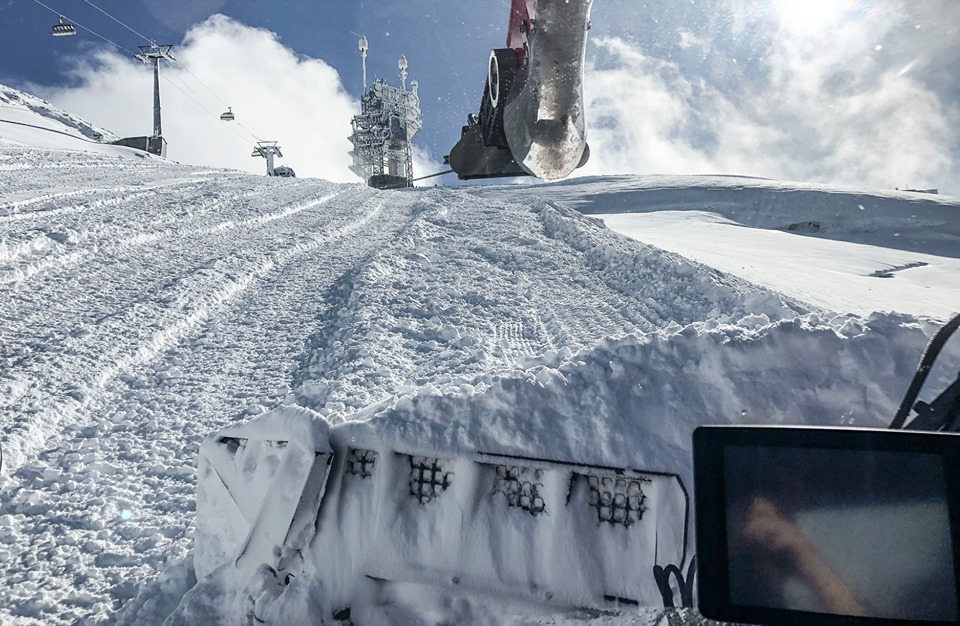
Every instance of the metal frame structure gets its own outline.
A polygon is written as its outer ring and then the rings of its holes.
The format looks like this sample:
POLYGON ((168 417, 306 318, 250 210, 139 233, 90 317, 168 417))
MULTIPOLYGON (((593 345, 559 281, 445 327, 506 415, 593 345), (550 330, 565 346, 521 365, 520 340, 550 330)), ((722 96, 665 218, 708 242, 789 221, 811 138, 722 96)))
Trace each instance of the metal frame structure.
POLYGON ((175 57, 171 53, 173 45, 151 45, 147 46, 139 46, 140 53, 135 57, 146 64, 152 61, 154 68, 154 124, 153 137, 157 138, 162 137, 159 74, 160 60, 163 59, 170 61, 176 62, 175 57))
POLYGON ((422 121, 417 81, 412 81, 410 90, 406 90, 407 62, 404 56, 399 61, 401 88, 390 86, 382 79, 376 79, 371 87, 366 86, 366 62, 367 43, 365 38, 360 39, 360 48, 364 69, 364 93, 361 100, 361 113, 352 119, 352 133, 349 138, 354 147, 349 153, 353 160, 350 169, 372 186, 380 188, 413 187, 412 149, 411 142, 414 135, 422 129, 422 121))
POLYGON ((259 141, 256 147, 255 145, 251 157, 262 157, 266 159, 267 169, 267 176, 275 176, 274 156, 283 157, 281 150, 276 141, 259 141))

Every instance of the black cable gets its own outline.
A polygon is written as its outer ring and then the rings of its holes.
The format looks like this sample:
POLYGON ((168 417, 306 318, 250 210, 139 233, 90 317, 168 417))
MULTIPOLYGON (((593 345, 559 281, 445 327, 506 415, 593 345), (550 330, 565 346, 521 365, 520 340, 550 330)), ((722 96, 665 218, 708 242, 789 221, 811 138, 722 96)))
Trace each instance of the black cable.
POLYGON ((891 429, 902 429, 925 381, 937 357, 949 338, 960 326, 960 314, 945 325, 934 337, 929 343, 923 354, 913 379, 894 418, 889 427, 891 429))
POLYGON ((72 139, 76 139, 90 143, 103 144, 102 142, 79 136, 55 129, 48 128, 38 125, 15 121, 10 120, 0 119, 0 123, 5 123, 22 126, 33 128, 66 136, 72 139))
POLYGON ((414 182, 430 178, 436 177, 454 172, 454 170, 449 170, 433 174, 412 179, 411 183, 414 182))

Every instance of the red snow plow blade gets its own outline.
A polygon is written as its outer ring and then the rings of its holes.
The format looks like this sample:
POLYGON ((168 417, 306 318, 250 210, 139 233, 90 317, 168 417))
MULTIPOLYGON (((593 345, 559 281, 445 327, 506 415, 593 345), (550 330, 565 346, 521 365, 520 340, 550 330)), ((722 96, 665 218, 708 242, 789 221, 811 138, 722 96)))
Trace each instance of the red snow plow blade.
POLYGON ((461 179, 524 175, 528 174, 546 180, 562 179, 586 163, 590 153, 586 141, 583 108, 583 69, 591 0, 513 0, 506 48, 493 50, 489 58, 487 82, 482 98, 479 116, 471 115, 467 126, 463 126, 461 138, 447 157, 448 163, 461 179))

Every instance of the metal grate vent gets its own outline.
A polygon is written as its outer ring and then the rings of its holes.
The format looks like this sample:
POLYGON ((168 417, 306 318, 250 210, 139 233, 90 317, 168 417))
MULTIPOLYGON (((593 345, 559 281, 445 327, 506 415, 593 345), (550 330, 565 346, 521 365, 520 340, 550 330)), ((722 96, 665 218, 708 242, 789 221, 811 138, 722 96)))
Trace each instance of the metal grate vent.
POLYGON ((350 449, 347 464, 347 472, 365 479, 371 477, 379 454, 374 450, 350 449))
POLYGON ((618 524, 628 528, 642 519, 644 513, 648 510, 647 503, 647 498, 642 489, 642 482, 650 482, 649 479, 600 477, 590 474, 587 479, 590 492, 588 502, 597 512, 599 521, 614 524, 618 524))
POLYGON ((547 512, 542 495, 544 487, 542 483, 543 471, 538 469, 524 468, 514 466, 498 465, 496 469, 497 477, 494 487, 494 494, 500 493, 504 495, 509 506, 519 508, 536 517, 547 512))
POLYGON ((409 483, 410 493, 422 504, 427 504, 437 497, 452 484, 454 473, 446 471, 440 459, 416 456, 410 456, 410 479, 409 483))

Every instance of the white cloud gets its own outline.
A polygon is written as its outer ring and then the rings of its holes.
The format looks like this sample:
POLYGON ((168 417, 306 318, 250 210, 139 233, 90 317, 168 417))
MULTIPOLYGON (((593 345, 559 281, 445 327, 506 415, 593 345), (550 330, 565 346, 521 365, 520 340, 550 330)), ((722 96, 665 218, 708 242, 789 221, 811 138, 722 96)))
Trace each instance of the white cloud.
MULTIPOLYGON (((256 133, 259 139, 278 141, 285 157, 276 163, 293 167, 299 176, 320 177, 339 182, 361 182, 348 169, 350 120, 360 107, 343 89, 338 72, 321 60, 304 58, 281 44, 274 33, 242 24, 218 14, 189 30, 183 43, 173 50, 180 63, 161 68, 162 132, 169 143, 168 158, 184 163, 240 169, 264 174, 264 160, 250 157, 256 133), (238 120, 232 123, 220 122, 219 115, 225 108, 219 99, 232 106, 238 120)), ((32 88, 53 103, 121 136, 149 135, 152 131, 152 68, 108 50, 96 54, 92 61, 78 58, 72 72, 77 87, 55 88, 32 88)))
MULTIPOLYGON (((876 60, 877 45, 894 20, 836 22, 827 30, 813 32, 785 23, 764 53, 763 74, 740 80, 681 71, 677 62, 648 57, 639 46, 615 37, 594 40, 597 53, 584 78, 591 160, 578 174, 617 173, 728 173, 889 188, 908 185, 960 190, 960 166, 950 152, 958 139, 950 121, 960 114, 956 103, 946 103, 900 65, 885 67, 876 60)), ((727 57, 725 65, 736 68, 736 60, 727 57)))

